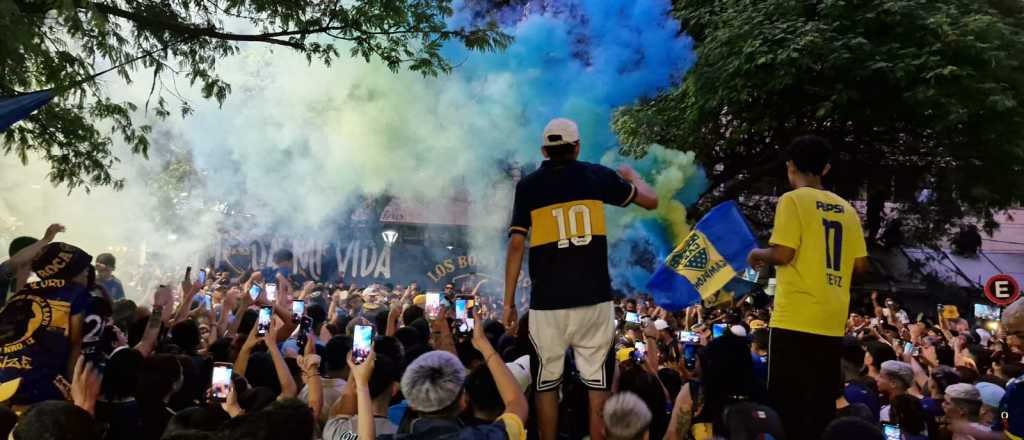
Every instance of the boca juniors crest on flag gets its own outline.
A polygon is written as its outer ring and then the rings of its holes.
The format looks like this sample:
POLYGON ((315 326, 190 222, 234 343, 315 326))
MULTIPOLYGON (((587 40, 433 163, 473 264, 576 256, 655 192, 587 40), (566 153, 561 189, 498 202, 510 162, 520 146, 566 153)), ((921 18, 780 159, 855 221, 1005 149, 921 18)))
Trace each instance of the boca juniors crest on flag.
POLYGON ((660 307, 672 311, 698 304, 703 300, 711 300, 716 303, 721 302, 716 295, 748 267, 747 256, 758 244, 734 202, 728 201, 715 207, 697 223, 693 230, 673 251, 648 282, 647 287, 660 307))

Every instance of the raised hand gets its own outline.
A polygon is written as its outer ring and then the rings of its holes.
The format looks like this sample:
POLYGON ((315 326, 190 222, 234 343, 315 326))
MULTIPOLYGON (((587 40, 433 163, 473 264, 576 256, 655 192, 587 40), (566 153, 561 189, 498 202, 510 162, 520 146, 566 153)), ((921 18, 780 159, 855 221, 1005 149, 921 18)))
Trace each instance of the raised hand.
POLYGON ((43 236, 43 241, 52 242, 55 238, 57 234, 65 231, 65 227, 63 225, 54 223, 50 225, 46 230, 43 236))
POLYGON ((71 391, 72 399, 76 406, 83 408, 91 414, 94 412, 95 404, 99 394, 102 381, 102 376, 99 372, 91 363, 87 363, 82 355, 76 362, 71 387, 71 391))

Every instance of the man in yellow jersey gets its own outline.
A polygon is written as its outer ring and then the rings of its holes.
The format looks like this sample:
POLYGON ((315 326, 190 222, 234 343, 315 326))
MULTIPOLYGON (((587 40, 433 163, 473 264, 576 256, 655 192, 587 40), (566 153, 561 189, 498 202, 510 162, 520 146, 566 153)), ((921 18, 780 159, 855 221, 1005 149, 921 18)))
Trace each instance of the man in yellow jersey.
POLYGON ((748 258, 753 267, 776 266, 778 286, 770 325, 768 387, 772 405, 780 413, 788 440, 819 439, 826 425, 835 415, 835 400, 842 387, 840 364, 842 343, 849 305, 852 276, 867 269, 867 252, 860 219, 852 206, 844 199, 822 188, 822 178, 830 169, 831 147, 825 139, 815 136, 800 136, 787 147, 788 179, 794 190, 783 195, 778 201, 770 247, 752 250, 748 258))
POLYGON ((622 166, 617 173, 606 167, 577 160, 580 150, 580 139, 576 123, 559 117, 545 126, 541 151, 546 159, 536 171, 523 178, 516 186, 506 265, 504 312, 505 325, 513 329, 517 323, 515 292, 529 235, 529 268, 531 283, 529 322, 529 337, 537 353, 531 359, 539 431, 541 440, 554 440, 557 434, 558 390, 561 384, 567 349, 573 348, 575 365, 581 380, 589 389, 591 439, 604 440, 602 409, 610 393, 614 368, 614 313, 608 264, 604 204, 626 207, 632 203, 650 210, 657 207, 655 191, 630 167, 622 166))

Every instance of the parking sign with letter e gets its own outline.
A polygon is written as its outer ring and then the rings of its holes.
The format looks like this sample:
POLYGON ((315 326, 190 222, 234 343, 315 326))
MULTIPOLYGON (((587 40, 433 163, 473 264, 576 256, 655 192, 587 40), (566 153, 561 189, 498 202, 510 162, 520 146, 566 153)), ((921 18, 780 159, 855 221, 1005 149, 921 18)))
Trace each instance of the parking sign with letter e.
POLYGON ((984 287, 984 291, 987 298, 994 304, 1005 307, 1011 304, 1020 297, 1020 287, 1018 283, 1012 276, 1004 274, 1000 274, 992 277, 987 281, 984 287))

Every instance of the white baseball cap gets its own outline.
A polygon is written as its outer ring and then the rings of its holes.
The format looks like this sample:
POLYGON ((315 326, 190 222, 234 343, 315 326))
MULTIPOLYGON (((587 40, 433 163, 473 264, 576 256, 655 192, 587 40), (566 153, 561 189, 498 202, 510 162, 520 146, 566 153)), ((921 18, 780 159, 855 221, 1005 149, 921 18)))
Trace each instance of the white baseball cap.
POLYGON ((564 118, 557 118, 550 121, 544 129, 542 146, 550 146, 559 145, 576 142, 580 140, 579 132, 576 123, 571 120, 564 118))
POLYGON ((523 392, 527 391, 532 383, 532 379, 530 367, 530 358, 528 355, 524 355, 513 362, 506 363, 506 366, 512 374, 520 386, 523 392))
POLYGON ((663 330, 667 329, 670 327, 668 323, 664 320, 663 319, 659 319, 654 322, 654 323, 656 330, 660 331, 663 330))

